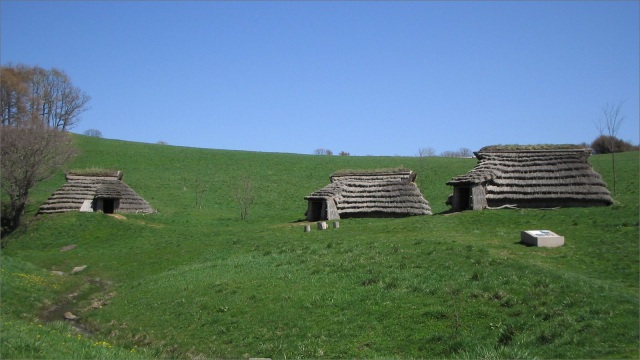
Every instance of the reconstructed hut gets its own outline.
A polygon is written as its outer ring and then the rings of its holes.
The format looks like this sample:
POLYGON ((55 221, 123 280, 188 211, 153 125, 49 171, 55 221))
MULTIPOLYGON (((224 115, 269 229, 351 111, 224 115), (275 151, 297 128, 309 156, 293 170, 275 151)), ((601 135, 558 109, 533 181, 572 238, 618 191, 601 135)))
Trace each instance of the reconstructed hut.
POLYGON ((308 202, 306 216, 308 221, 333 220, 349 217, 393 217, 417 215, 430 215, 431 211, 429 204, 420 192, 415 183, 416 174, 409 169, 394 169, 390 170, 338 172, 330 176, 331 183, 305 197, 308 202))
POLYGON ((477 210, 506 206, 525 208, 540 208, 611 205, 613 201, 600 175, 592 169, 587 160, 590 154, 590 149, 575 145, 543 145, 525 146, 514 145, 510 146, 487 146, 474 153, 478 161, 477 165, 465 175, 455 177, 446 184, 453 186, 453 193, 447 202, 455 212, 470 209, 477 210))
POLYGON ((156 212, 143 198, 122 181, 123 173, 119 171, 89 170, 80 172, 71 172, 66 175, 67 182, 50 197, 40 208, 38 214, 44 214, 57 213, 73 211, 115 213, 151 213, 156 212))

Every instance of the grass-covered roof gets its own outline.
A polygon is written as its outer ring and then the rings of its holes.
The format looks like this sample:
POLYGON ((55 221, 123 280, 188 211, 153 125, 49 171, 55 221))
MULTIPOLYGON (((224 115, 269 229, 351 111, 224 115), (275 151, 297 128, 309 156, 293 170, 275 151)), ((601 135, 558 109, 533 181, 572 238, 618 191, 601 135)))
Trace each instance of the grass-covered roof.
POLYGON ((483 147, 477 152, 500 152, 523 151, 542 151, 565 150, 584 150, 587 148, 583 145, 567 144, 546 144, 524 145, 513 144, 511 145, 492 145, 483 147))

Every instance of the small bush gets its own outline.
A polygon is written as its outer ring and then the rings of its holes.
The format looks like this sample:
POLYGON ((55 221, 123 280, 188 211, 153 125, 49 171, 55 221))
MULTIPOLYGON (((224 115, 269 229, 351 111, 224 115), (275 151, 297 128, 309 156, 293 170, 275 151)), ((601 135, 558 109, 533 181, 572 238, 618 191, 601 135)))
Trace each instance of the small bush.
POLYGON ((630 143, 612 136, 601 135, 592 142, 591 147, 595 154, 605 154, 632 151, 637 151, 640 147, 635 146, 630 143))
POLYGON ((98 138, 102 138, 103 136, 100 130, 94 129, 88 129, 83 133, 84 135, 98 138))

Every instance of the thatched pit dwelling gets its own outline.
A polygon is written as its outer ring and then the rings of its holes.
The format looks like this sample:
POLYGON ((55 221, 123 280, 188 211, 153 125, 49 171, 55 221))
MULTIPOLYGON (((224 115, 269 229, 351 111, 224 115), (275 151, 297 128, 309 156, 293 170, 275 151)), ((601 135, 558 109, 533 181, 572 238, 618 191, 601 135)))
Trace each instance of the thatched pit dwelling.
POLYGON ((40 208, 38 214, 45 214, 74 211, 89 212, 120 213, 151 213, 156 212, 143 198, 122 181, 123 173, 120 171, 102 170, 73 171, 65 175, 67 182, 50 197, 40 208))
POLYGON ((360 171, 346 171, 338 172, 330 176, 331 183, 305 197, 308 202, 306 216, 308 221, 333 220, 349 217, 395 217, 417 215, 431 215, 430 205, 420 192, 415 183, 416 174, 409 169, 392 169, 388 170, 360 171))
POLYGON ((587 160, 591 150, 577 145, 535 145, 529 146, 512 145, 508 146, 488 146, 474 153, 478 161, 477 165, 465 175, 455 177, 446 184, 453 186, 454 191, 447 202, 455 212, 469 209, 476 210, 505 206, 523 208, 539 208, 601 206, 611 205, 613 201, 601 176, 593 170, 587 160))

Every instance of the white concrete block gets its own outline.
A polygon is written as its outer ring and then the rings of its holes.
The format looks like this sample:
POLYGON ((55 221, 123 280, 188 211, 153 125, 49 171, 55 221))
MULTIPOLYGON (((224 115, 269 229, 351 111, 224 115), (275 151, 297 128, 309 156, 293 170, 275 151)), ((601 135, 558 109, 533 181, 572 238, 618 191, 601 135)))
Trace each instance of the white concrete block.
POLYGON ((548 230, 530 230, 526 231, 521 231, 521 243, 534 246, 541 247, 558 247, 564 245, 564 237, 554 233, 548 230))
POLYGON ((84 200, 82 205, 79 211, 82 212, 93 212, 92 203, 94 201, 90 200, 84 200))

